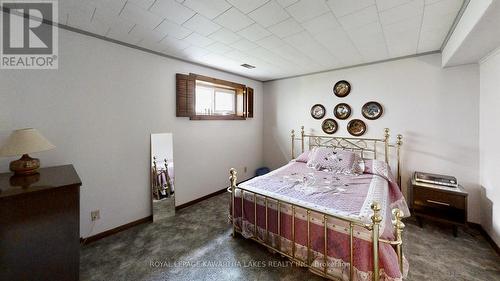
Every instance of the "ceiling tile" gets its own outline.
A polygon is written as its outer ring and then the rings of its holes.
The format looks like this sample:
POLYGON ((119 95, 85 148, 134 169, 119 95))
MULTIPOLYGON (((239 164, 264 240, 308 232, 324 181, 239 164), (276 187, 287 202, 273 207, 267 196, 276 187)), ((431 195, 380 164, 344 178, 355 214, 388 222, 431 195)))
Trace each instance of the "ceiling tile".
POLYGON ((288 43, 303 53, 312 58, 318 63, 325 66, 331 66, 339 62, 335 58, 325 47, 319 44, 308 32, 304 31, 283 39, 288 43))
POLYGON ((325 30, 320 33, 316 33, 314 37, 319 42, 333 54, 338 58, 343 65, 353 65, 362 63, 363 59, 357 49, 352 42, 350 38, 347 34, 341 27, 335 29, 325 30))
POLYGON ((422 20, 421 17, 412 17, 414 18, 409 18, 402 21, 399 21, 396 23, 391 24, 382 26, 384 33, 393 33, 391 34, 398 33, 403 33, 407 32, 411 33, 416 34, 418 35, 420 28, 422 20))
POLYGON ((235 33, 231 31, 224 28, 222 28, 215 32, 210 35, 209 38, 218 41, 227 45, 229 45, 239 40, 241 37, 235 33))
MULTIPOLYGON (((117 16, 123 8, 126 2, 126 0, 110 0, 106 1, 98 0, 90 0, 92 1, 87 1, 85 4, 91 7, 96 8, 99 12, 103 13, 107 13, 111 15, 117 16)), ((67 2, 68 1, 59 1, 59 8, 63 7, 67 2)), ((144 0, 147 1, 152 1, 150 0, 144 0)), ((141 8, 141 5, 137 5, 140 6, 141 8)), ((146 9, 148 8, 143 8, 146 9)))
POLYGON ((441 47, 448 32, 448 29, 434 29, 431 31, 426 31, 422 30, 420 34, 420 36, 418 44, 418 52, 426 52, 440 50, 441 47))
POLYGON ((219 24, 229 29, 230 30, 235 32, 241 30, 246 27, 254 23, 254 21, 250 19, 250 18, 233 7, 224 13, 217 17, 214 21, 219 24))
POLYGON ((150 41, 154 42, 158 42, 162 40, 167 34, 163 32, 156 30, 151 30, 140 25, 135 25, 131 30, 129 33, 130 35, 145 39, 145 38, 150 41))
POLYGON ((254 24, 238 32, 238 34, 252 41, 256 41, 263 38, 268 36, 272 34, 271 33, 257 24, 254 24))
POLYGON ((383 31, 379 23, 375 24, 365 25, 364 27, 349 31, 348 35, 360 53, 366 61, 374 61, 388 58, 388 53, 385 39, 383 31))
POLYGON ((421 18, 424 10, 424 0, 412 0, 414 1, 380 12, 380 20, 383 26, 385 25, 399 22, 409 18, 413 18, 417 17, 421 18))
POLYGON ((213 53, 220 54, 224 54, 233 50, 232 48, 224 44, 219 42, 216 42, 204 48, 213 53))
POLYGON ((191 18, 183 24, 183 26, 202 35, 207 36, 221 28, 218 24, 215 23, 203 16, 199 14, 197 14, 191 18))
POLYGON ((438 15, 431 13, 424 12, 424 15, 422 21, 422 30, 427 31, 447 29, 449 29, 452 25, 455 19, 456 15, 455 13, 444 14, 438 15))
POLYGON ((213 66, 259 79, 273 79, 290 75, 296 75, 413 54, 438 50, 451 27, 464 0, 252 0, 66 0, 59 3, 60 22, 86 31, 180 58, 213 66), (257 69, 250 71, 239 66, 244 62, 257 65, 257 69))
POLYGON ((277 0, 278 3, 283 7, 284 7, 284 8, 289 6, 297 2, 299 0, 277 0))
POLYGON ((244 38, 243 38, 232 44, 231 45, 232 48, 242 51, 247 51, 259 47, 258 45, 244 38))
POLYGON ((375 6, 372 6, 356 12, 349 15, 338 18, 338 20, 341 24, 346 30, 355 29, 374 22, 377 22, 379 18, 378 12, 375 6))
POLYGON ((144 39, 140 41, 139 41, 137 45, 137 46, 150 50, 160 53, 164 53, 163 52, 166 48, 165 46, 158 42, 149 40, 148 39, 144 39))
POLYGON ((191 46, 187 48, 182 50, 182 52, 186 58, 194 59, 198 59, 210 53, 206 50, 202 48, 195 46, 191 46))
MULTIPOLYGON (((130 2, 140 7, 145 10, 148 10, 152 5, 155 1, 156 0, 128 0, 128 2, 130 2)), ((121 2, 122 0, 119 1, 113 0, 109 1, 100 1, 98 2, 106 3, 121 2)), ((97 2, 99 1, 94 1, 97 2)))
POLYGON ((241 11, 246 14, 254 10, 268 2, 270 0, 226 0, 230 3, 235 7, 241 11))
POLYGON ((159 1, 156 1, 150 9, 150 11, 162 17, 165 17, 171 21, 178 24, 182 24, 190 18, 195 15, 195 12, 179 3, 173 0, 163 0, 159 1))
POLYGON ((273 0, 272 0, 247 15, 251 18, 258 23, 264 27, 268 27, 274 24, 281 22, 289 17, 288 13, 286 13, 284 9, 273 0))
POLYGON ((187 7, 210 19, 213 19, 227 10, 232 6, 224 0, 209 0, 211 1, 203 0, 184 0, 183 5, 187 7))
POLYGON ((116 29, 111 29, 107 32, 106 37, 131 44, 135 44, 144 38, 140 37, 136 35, 132 35, 127 32, 123 32, 122 30, 116 29))
POLYGON ((69 19, 70 26, 83 30, 84 30, 103 36, 107 33, 110 27, 108 25, 101 21, 95 20, 90 21, 88 18, 76 18, 74 13, 73 13, 69 19))
POLYGON ((290 14, 292 16, 299 22, 304 22, 315 17, 327 12, 330 11, 328 6, 326 5, 325 0, 300 0, 300 1, 286 8, 286 9, 290 14))
POLYGON ((184 41, 198 47, 204 47, 209 45, 213 43, 214 42, 213 40, 206 37, 198 34, 196 33, 192 33, 184 39, 184 41))
POLYGON ((405 4, 409 3, 414 0, 376 0, 376 3, 379 11, 383 11, 389 9, 405 4))
POLYGON ((143 9, 129 2, 127 3, 119 16, 125 19, 141 25, 152 30, 162 21, 162 18, 157 15, 143 9))
POLYGON ((282 38, 295 34, 302 31, 303 29, 301 25, 296 22, 293 18, 289 18, 286 20, 269 27, 268 30, 272 32, 274 34, 282 38))
MULTIPOLYGON (((326 31, 338 28, 339 24, 333 14, 331 12, 322 15, 311 20, 307 21, 302 24, 304 27, 306 29, 312 34, 324 33, 326 31)), ((331 35, 326 35, 329 36, 331 35)))
POLYGON ((177 39, 182 39, 186 37, 192 33, 192 31, 177 24, 169 21, 170 20, 165 19, 161 24, 156 27, 156 30, 166 33, 168 36, 173 37, 177 39))
POLYGON ((170 36, 166 36, 168 37, 163 38, 161 42, 159 42, 166 46, 167 46, 172 49, 181 50, 188 48, 190 45, 190 44, 182 40, 180 40, 170 36))
POLYGON ((270 50, 277 49, 281 47, 281 46, 285 44, 285 42, 281 40, 281 39, 274 35, 273 35, 266 37, 255 42, 257 44, 260 46, 270 50))
POLYGON ((425 6, 425 14, 428 14, 428 16, 435 16, 446 15, 451 13, 456 15, 459 11, 460 10, 463 3, 463 0, 441 0, 441 1, 430 4, 425 6))
POLYGON ((375 4, 375 0, 355 0, 357 1, 349 0, 328 0, 327 3, 335 15, 335 16, 339 17, 347 15, 375 4))
POLYGON ((121 30, 119 31, 128 33, 132 28, 132 27, 136 24, 132 22, 124 19, 124 18, 116 16, 112 17, 109 16, 109 14, 104 14, 97 10, 96 11, 94 15, 93 20, 94 21, 99 21, 107 25, 107 26, 116 30, 121 30))

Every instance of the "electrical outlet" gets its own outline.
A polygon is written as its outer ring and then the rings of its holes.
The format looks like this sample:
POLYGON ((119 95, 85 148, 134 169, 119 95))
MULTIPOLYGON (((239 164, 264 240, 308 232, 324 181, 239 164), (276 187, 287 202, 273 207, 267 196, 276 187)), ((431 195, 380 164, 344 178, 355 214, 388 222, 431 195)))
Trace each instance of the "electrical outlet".
POLYGON ((95 221, 100 219, 100 210, 93 210, 95 211, 91 211, 91 221, 95 221))
POLYGON ((244 169, 244 173, 247 173, 247 167, 245 165, 244 169))

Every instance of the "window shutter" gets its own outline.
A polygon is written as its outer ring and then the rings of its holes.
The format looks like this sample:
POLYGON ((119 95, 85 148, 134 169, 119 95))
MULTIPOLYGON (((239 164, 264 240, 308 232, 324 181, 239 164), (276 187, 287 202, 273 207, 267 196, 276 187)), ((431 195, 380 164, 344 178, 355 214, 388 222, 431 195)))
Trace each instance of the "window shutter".
POLYGON ((254 99, 254 95, 253 88, 248 87, 246 88, 247 98, 247 105, 246 103, 247 111, 247 116, 245 117, 252 118, 253 118, 254 112, 254 105, 253 107, 254 99))
POLYGON ((176 117, 189 117, 193 115, 194 109, 194 94, 195 82, 194 78, 189 75, 180 74, 176 74, 176 117))

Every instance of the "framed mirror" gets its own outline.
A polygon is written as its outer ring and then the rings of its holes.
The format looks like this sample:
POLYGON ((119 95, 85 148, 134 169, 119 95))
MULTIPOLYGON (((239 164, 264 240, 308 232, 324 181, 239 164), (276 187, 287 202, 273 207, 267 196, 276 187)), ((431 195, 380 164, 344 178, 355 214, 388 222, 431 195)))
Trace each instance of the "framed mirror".
POLYGON ((157 221, 167 217, 175 216, 175 194, 174 179, 173 142, 173 137, 171 133, 161 133, 159 134, 151 134, 151 160, 150 164, 151 176, 151 183, 152 205, 153 221, 157 221))

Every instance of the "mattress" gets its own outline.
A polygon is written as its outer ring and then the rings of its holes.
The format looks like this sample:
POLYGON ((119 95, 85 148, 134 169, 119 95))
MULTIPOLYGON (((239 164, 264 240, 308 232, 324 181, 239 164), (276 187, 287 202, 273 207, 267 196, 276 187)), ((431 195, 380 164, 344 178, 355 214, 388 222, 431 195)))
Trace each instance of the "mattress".
MULTIPOLYGON (((242 192, 238 188, 235 193, 235 221, 244 237, 255 237, 255 221, 257 221, 257 235, 260 240, 265 240, 270 245, 290 255, 295 251, 295 257, 306 262, 308 257, 307 244, 307 211, 296 206, 294 223, 296 235, 292 235, 292 205, 280 203, 280 235, 278 235, 277 201, 268 199, 268 232, 266 232, 266 222, 265 200, 263 196, 254 196, 254 192, 311 209, 310 234, 313 266, 320 270, 324 270, 324 227, 323 216, 319 212, 368 224, 373 213, 370 207, 372 202, 378 202, 381 206, 382 222, 380 226, 380 237, 386 239, 394 239, 391 221, 391 209, 399 207, 406 215, 410 215, 406 203, 385 162, 373 160, 365 162, 365 173, 360 175, 344 174, 337 174, 326 171, 319 171, 309 168, 304 162, 292 162, 270 173, 240 184, 240 187, 251 192, 242 192), (254 198, 257 202, 257 218, 254 217, 254 198), (242 213, 241 202, 242 194, 244 199, 242 213), (295 237, 295 246, 291 244, 295 237)), ((342 280, 349 280, 350 255, 349 242, 349 223, 339 219, 328 217, 327 226, 328 249, 327 258, 327 269, 329 274, 342 280)), ((354 226, 354 280, 371 280, 373 266, 371 233, 363 227, 354 226)), ((379 251, 381 280, 400 280, 406 274, 400 273, 396 251, 389 245, 380 242, 379 251)))

